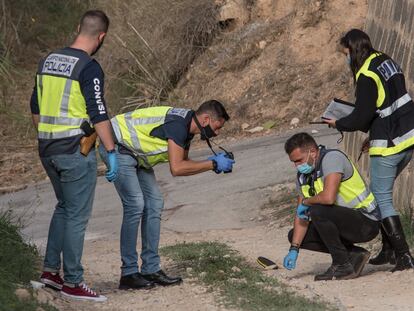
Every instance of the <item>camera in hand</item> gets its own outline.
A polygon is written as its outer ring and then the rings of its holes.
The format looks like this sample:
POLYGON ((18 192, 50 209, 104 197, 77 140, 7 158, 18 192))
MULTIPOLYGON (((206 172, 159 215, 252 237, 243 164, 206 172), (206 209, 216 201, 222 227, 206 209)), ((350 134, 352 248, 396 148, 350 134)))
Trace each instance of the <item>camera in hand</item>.
MULTIPOLYGON (((234 154, 231 152, 229 152, 225 150, 224 149, 225 153, 225 157, 230 159, 234 160, 234 154)), ((224 174, 229 173, 230 173, 233 171, 232 170, 224 172, 224 174)))
POLYGON ((234 160, 234 154, 231 152, 226 152, 225 155, 225 157, 229 158, 233 160, 234 160))

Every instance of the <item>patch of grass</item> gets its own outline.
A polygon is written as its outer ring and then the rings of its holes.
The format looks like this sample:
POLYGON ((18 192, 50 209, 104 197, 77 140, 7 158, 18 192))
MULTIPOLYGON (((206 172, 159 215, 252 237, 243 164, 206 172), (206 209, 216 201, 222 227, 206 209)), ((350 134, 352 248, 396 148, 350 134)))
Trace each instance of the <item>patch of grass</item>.
POLYGON ((39 265, 39 257, 36 247, 28 244, 24 242, 20 234, 20 227, 21 221, 12 214, 10 209, 0 213, 0 303, 0 310, 17 310, 28 311, 35 310, 40 306, 45 310, 56 310, 49 305, 39 304, 32 295, 28 300, 19 300, 15 294, 15 290, 19 287, 26 287, 31 279, 37 279, 39 273, 37 269, 39 265))
POLYGON ((198 243, 184 243, 165 247, 160 250, 162 254, 173 259, 178 268, 191 276, 195 276, 212 290, 218 290, 221 294, 220 302, 229 307, 235 307, 241 310, 252 310, 257 311, 264 310, 268 311, 273 310, 330 310, 333 308, 319 301, 311 301, 307 299, 290 292, 274 278, 266 277, 257 269, 249 265, 245 259, 225 244, 216 242, 202 242, 198 243), (192 269, 189 273, 188 267, 192 269))

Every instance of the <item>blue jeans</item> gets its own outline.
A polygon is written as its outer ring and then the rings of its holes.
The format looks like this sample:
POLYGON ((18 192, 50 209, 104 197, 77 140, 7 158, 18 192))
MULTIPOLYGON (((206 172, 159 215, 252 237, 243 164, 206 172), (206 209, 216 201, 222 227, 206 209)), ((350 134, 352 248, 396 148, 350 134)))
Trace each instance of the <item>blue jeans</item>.
MULTIPOLYGON (((153 169, 149 169, 139 168, 136 159, 129 155, 119 153, 116 147, 116 152, 119 164, 118 171, 118 177, 114 184, 122 202, 123 208, 123 218, 121 230, 120 244, 122 265, 121 270, 121 275, 123 276, 139 272, 138 265, 137 243, 138 229, 141 221, 141 233, 142 245, 141 258, 142 262, 141 271, 142 274, 149 274, 154 273, 160 270, 160 259, 158 251, 160 236, 160 230, 161 214, 164 204, 162 194, 157 183, 153 169)), ((104 162, 107 163, 107 156, 102 144, 99 148, 100 154, 104 162)))
POLYGON ((51 221, 49 229, 47 247, 44 262, 44 271, 53 272, 59 272, 61 265, 61 253, 63 253, 63 260, 64 282, 72 284, 77 284, 83 281, 83 268, 81 262, 85 233, 88 221, 91 214, 96 183, 97 171, 96 153, 94 148, 86 157, 80 155, 79 149, 73 154, 63 154, 46 157, 41 157, 41 161, 44 168, 51 181, 58 202, 55 208, 51 221))
POLYGON ((382 219, 392 216, 398 215, 393 205, 393 190, 395 179, 408 164, 412 158, 413 150, 412 149, 396 154, 383 157, 380 156, 376 157, 370 157, 370 186, 371 190, 374 195, 380 209, 382 219))

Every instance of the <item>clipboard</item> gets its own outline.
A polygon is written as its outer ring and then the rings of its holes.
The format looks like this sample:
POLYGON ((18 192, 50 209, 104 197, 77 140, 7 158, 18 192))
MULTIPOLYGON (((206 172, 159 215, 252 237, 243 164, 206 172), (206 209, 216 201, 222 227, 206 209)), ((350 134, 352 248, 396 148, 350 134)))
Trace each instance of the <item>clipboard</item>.
POLYGON ((354 110, 355 106, 355 105, 349 102, 336 98, 334 98, 328 105, 321 117, 321 120, 317 121, 312 121, 308 123, 311 124, 328 124, 323 120, 326 119, 333 119, 337 120, 347 116, 348 115, 354 110))
POLYGON ((325 111, 322 116, 322 119, 333 119, 337 120, 347 116, 352 113, 355 107, 355 105, 349 102, 344 101, 340 99, 334 98, 328 105, 325 111))
POLYGON ((309 124, 328 124, 323 120, 325 119, 327 119, 323 117, 322 116, 320 121, 310 121, 309 124))

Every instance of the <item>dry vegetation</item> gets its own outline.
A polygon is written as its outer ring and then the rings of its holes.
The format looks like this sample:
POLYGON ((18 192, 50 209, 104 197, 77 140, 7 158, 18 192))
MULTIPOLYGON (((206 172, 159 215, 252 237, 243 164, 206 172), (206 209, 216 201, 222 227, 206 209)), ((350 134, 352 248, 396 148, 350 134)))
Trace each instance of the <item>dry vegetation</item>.
POLYGON ((139 106, 157 104, 168 100, 171 92, 178 82, 194 61, 208 46, 219 30, 219 26, 217 22, 217 6, 210 0, 161 0, 155 1, 147 0, 141 1, 133 0, 119 2, 114 0, 114 5, 110 6, 105 5, 106 1, 100 1, 111 17, 111 25, 109 43, 102 55, 102 62, 111 81, 107 96, 111 109, 115 112, 134 109, 139 106))
POLYGON ((88 5, 88 1, 75 0, 64 2, 57 0, 50 0, 46 2, 38 0, 27 1, 23 0, 2 0, 0 5, 1 9, 0 14, 1 18, 0 23, 0 142, 2 146, 0 153, 0 193, 22 189, 30 182, 45 178, 37 153, 37 145, 33 128, 30 117, 29 102, 34 82, 34 75, 39 58, 50 50, 67 43, 73 35, 76 28, 77 17, 88 5), (63 13, 68 11, 72 11, 73 15, 63 13))
POLYGON ((348 14, 343 16, 343 1, 298 0, 282 1, 263 0, 255 1, 250 10, 250 21, 231 31, 225 32, 216 38, 211 46, 202 56, 197 59, 194 65, 180 82, 175 94, 190 106, 212 97, 220 98, 228 104, 233 119, 226 128, 228 133, 239 136, 241 124, 246 122, 251 127, 263 125, 267 121, 275 122, 278 129, 288 126, 293 117, 298 117, 302 124, 319 116, 325 106, 333 97, 348 98, 348 92, 351 88, 350 75, 343 58, 337 50, 337 41, 341 34, 352 27, 362 27, 366 11, 366 1, 358 2, 347 1, 348 14))
POLYGON ((0 27, 0 130, 3 147, 0 153, 0 192, 15 190, 24 187, 27 183, 45 178, 37 155, 35 134, 32 128, 28 104, 32 88, 35 69, 40 56, 51 50, 69 43, 75 32, 78 19, 86 8, 102 8, 112 18, 109 34, 98 58, 106 73, 106 99, 111 115, 139 107, 167 102, 172 105, 196 108, 203 100, 214 98, 224 100, 233 118, 225 129, 224 136, 249 135, 239 129, 245 121, 252 127, 271 120, 279 129, 288 125, 292 116, 298 116, 303 122, 312 119, 319 114, 324 104, 333 96, 345 97, 350 83, 344 61, 335 50, 335 43, 340 33, 350 28, 362 25, 366 9, 366 2, 347 1, 348 16, 343 14, 344 1, 308 0, 277 1, 273 0, 95 0, 49 1, 1 0, 0 27))
POLYGON ((217 7, 212 1, 202 0, 169 1, 165 0, 94 1, 71 0, 64 3, 58 0, 40 1, 2 0, 2 12, 0 46, 0 129, 2 142, 5 147, 0 153, 0 177, 2 181, 0 192, 14 191, 25 187, 28 182, 40 180, 45 177, 37 155, 35 134, 32 128, 28 103, 33 86, 34 74, 38 60, 49 51, 69 43, 75 32, 78 20, 84 10, 88 8, 101 8, 110 16, 111 24, 109 35, 104 48, 98 57, 105 70, 107 78, 107 103, 112 114, 142 106, 157 104, 167 101, 171 91, 196 58, 204 51, 220 28, 216 19, 217 7), (73 12, 70 17, 63 12, 73 12))

